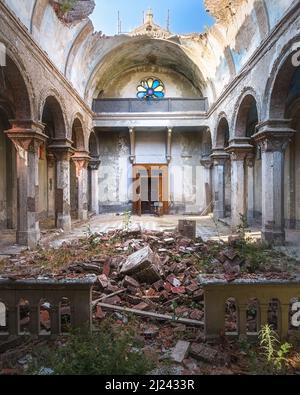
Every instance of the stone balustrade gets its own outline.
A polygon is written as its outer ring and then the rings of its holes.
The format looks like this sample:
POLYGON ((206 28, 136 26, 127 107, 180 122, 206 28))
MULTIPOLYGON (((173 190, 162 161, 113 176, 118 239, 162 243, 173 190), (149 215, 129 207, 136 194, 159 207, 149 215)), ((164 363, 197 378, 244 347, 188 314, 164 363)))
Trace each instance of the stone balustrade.
POLYGON ((58 335, 66 332, 74 328, 80 328, 86 330, 91 330, 92 322, 92 306, 91 302, 92 294, 92 286, 96 280, 96 276, 89 276, 82 278, 57 280, 44 278, 13 281, 13 280, 0 278, 0 340, 4 338, 25 335, 36 335, 41 336, 58 335))
POLYGON ((247 279, 238 279, 232 282, 207 276, 200 276, 199 281, 204 290, 205 300, 205 335, 207 339, 219 337, 222 334, 229 334, 226 330, 225 321, 225 305, 229 300, 235 304, 235 314, 237 319, 235 332, 230 331, 230 334, 241 337, 246 337, 257 336, 259 331, 263 325, 270 323, 270 319, 275 315, 277 323, 275 328, 281 338, 285 338, 290 333, 294 330, 300 329, 292 326, 292 307, 293 303, 300 300, 300 277, 291 280, 247 279), (256 309, 256 331, 248 330, 249 323, 247 318, 251 309, 256 309))

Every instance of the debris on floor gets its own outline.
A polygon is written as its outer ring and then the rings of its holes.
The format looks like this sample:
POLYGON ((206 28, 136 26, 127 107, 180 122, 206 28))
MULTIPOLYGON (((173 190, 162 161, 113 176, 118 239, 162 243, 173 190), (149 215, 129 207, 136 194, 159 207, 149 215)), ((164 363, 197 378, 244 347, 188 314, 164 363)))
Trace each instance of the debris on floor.
MULTIPOLYGON (((205 242, 200 238, 195 237, 194 224, 182 222, 180 232, 142 231, 138 228, 128 231, 116 230, 105 233, 93 234, 55 249, 40 248, 35 251, 27 251, 16 257, 11 257, 0 263, 0 275, 4 278, 34 278, 41 276, 58 279, 83 277, 88 274, 95 274, 98 278, 93 290, 93 311, 94 329, 109 317, 118 325, 127 325, 131 317, 135 317, 138 334, 145 343, 145 352, 155 354, 160 362, 168 360, 180 366, 180 371, 189 374, 199 374, 209 367, 223 366, 229 369, 231 365, 231 345, 225 351, 221 344, 210 345, 203 343, 204 293, 198 281, 199 274, 209 274, 231 281, 240 277, 252 278, 260 273, 269 278, 291 278, 293 274, 289 267, 290 261, 282 259, 282 255, 265 249, 239 245, 235 239, 231 244, 219 242, 205 242), (258 260, 264 262, 263 266, 256 265, 258 260)), ((236 323, 236 312, 233 305, 227 305, 226 310, 226 326, 233 330, 236 323)), ((41 310, 41 327, 46 333, 49 329, 49 309, 45 302, 41 310)), ((26 355, 31 355, 26 351, 25 355, 16 353, 19 359, 16 370, 12 370, 12 374, 26 366, 26 355)), ((22 308, 21 324, 26 328, 28 317, 25 304, 22 308)), ((255 326, 255 316, 249 316, 248 327, 255 326)), ((0 346, 0 368, 6 369, 5 363, 1 363, 3 354, 0 346)), ((70 314, 70 307, 66 307, 65 315, 70 314)))

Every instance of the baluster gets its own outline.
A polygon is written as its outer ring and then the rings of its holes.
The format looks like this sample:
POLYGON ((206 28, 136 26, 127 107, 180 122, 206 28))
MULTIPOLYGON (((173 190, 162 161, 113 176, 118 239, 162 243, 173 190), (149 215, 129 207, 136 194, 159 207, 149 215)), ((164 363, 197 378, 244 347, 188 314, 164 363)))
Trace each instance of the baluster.
POLYGON ((247 304, 243 303, 242 304, 238 304, 238 329, 239 337, 246 337, 247 333, 247 304))

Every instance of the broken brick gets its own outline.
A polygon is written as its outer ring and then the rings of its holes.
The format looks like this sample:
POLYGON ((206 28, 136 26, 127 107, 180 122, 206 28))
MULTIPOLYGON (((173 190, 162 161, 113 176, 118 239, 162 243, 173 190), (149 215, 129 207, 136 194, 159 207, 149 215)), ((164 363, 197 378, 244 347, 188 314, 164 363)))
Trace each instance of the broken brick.
POLYGON ((125 287, 129 286, 135 288, 139 288, 140 286, 139 282, 137 281, 133 278, 129 276, 125 276, 123 283, 125 287))
POLYGON ((118 295, 114 295, 116 296, 109 297, 105 299, 105 303, 112 305, 117 305, 121 303, 121 300, 119 296, 118 295))
POLYGON ((167 281, 174 287, 179 287, 181 286, 181 282, 172 274, 167 277, 167 281))
POLYGON ((109 281, 106 275, 104 274, 101 275, 97 277, 98 281, 98 282, 103 289, 107 288, 109 284, 109 281))
POLYGON ((164 289, 164 281, 162 280, 160 280, 156 282, 152 285, 156 291, 160 291, 164 289))

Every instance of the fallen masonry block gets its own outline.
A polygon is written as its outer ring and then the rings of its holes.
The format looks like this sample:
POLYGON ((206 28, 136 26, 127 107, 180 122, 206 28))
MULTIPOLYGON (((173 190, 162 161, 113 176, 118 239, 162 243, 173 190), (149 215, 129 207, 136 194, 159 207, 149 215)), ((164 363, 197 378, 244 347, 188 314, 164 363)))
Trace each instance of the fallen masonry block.
POLYGON ((190 356, 198 360, 199 360, 212 364, 216 364, 218 355, 218 351, 204 344, 192 343, 190 350, 190 356))
POLYGON ((123 283, 123 284, 125 287, 128 286, 136 288, 139 288, 140 286, 139 282, 137 281, 133 278, 129 276, 125 276, 123 283))
POLYGON ((190 345, 190 342, 179 340, 181 341, 178 341, 175 347, 172 352, 171 357, 171 359, 175 361, 176 362, 180 363, 185 359, 188 354, 189 349, 190 345))
POLYGON ((190 239, 195 239, 196 237, 196 221, 186 220, 179 220, 178 226, 178 230, 181 235, 190 239))
POLYGON ((148 246, 129 256, 125 262, 121 267, 120 274, 127 275, 131 276, 139 281, 151 284, 155 282, 161 278, 162 273, 161 266, 161 262, 159 256, 153 252, 149 246, 148 246))

